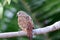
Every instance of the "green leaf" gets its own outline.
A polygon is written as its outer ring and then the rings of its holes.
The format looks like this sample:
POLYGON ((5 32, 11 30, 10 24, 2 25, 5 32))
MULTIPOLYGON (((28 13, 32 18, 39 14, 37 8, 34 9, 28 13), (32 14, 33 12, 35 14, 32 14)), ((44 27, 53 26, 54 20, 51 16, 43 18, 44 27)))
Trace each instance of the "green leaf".
POLYGON ((9 5, 11 2, 11 0, 6 0, 9 5))
POLYGON ((4 0, 3 2, 3 6, 7 5, 6 4, 10 5, 11 1, 12 0, 4 0))
POLYGON ((0 4, 0 20, 2 18, 3 14, 3 7, 1 3, 0 4))

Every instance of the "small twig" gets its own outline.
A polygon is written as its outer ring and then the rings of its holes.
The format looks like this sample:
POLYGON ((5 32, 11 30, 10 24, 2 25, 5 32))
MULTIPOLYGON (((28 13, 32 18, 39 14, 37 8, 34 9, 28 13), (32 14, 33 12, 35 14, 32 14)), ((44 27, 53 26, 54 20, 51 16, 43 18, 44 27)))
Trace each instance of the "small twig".
MULTIPOLYGON (((57 22, 49 26, 42 28, 35 29, 33 30, 33 34, 37 35, 40 34, 44 34, 48 32, 54 31, 60 29, 60 21, 57 22)), ((22 31, 17 31, 19 32, 10 32, 4 33, 0 33, 0 38, 6 38, 13 37, 22 36, 26 36, 27 35, 26 32, 22 31)))

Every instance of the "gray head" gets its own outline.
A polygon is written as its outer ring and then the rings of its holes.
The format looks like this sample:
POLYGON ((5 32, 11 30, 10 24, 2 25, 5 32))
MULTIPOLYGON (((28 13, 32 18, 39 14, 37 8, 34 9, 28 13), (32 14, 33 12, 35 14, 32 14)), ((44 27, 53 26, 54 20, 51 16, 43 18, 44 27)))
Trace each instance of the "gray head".
POLYGON ((29 16, 25 13, 27 12, 21 11, 20 10, 17 14, 17 16, 29 16))

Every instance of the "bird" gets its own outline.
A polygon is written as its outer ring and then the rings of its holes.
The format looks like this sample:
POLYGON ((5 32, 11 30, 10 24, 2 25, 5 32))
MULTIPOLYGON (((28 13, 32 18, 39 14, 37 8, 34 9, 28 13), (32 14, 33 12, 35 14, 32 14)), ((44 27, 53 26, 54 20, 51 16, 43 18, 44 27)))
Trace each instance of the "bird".
POLYGON ((31 16, 29 16, 26 12, 22 11, 19 11, 18 13, 17 11, 18 21, 19 28, 21 28, 23 32, 24 30, 27 34, 28 39, 29 37, 29 40, 33 40, 32 39, 33 34, 32 33, 34 28, 34 24, 32 19, 31 16))

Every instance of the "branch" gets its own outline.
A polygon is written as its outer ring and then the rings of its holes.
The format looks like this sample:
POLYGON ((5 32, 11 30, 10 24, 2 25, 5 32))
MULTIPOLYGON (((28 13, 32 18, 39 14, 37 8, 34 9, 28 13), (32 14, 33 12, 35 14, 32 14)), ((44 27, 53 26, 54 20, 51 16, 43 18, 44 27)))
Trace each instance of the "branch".
MULTIPOLYGON (((40 34, 44 34, 48 32, 54 31, 60 29, 60 21, 57 22, 49 26, 42 28, 35 29, 33 30, 33 34, 37 35, 40 34)), ((11 37, 22 36, 26 36, 27 35, 26 32, 22 31, 17 31, 19 32, 10 32, 4 33, 0 33, 0 38, 6 38, 11 37)))

